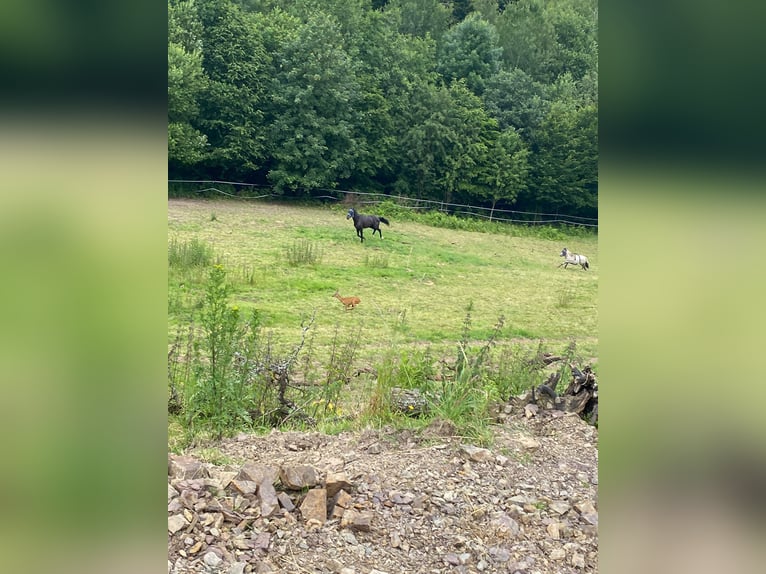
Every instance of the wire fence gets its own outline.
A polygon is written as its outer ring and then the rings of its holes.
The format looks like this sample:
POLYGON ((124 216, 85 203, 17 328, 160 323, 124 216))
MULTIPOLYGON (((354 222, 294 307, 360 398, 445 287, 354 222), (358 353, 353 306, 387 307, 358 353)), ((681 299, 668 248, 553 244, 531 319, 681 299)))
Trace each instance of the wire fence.
MULTIPOLYGON (((598 229, 598 219, 591 217, 493 208, 478 206, 379 193, 333 189, 315 188, 312 192, 311 199, 327 201, 350 202, 360 205, 374 206, 386 201, 395 203, 400 209, 438 211, 444 213, 508 223, 539 224, 562 224, 598 229), (333 195, 314 195, 315 192, 328 193, 333 195)), ((278 199, 281 201, 298 198, 292 198, 270 191, 263 193, 267 190, 274 190, 273 186, 262 184, 255 184, 217 180, 203 180, 171 179, 167 183, 183 188, 182 194, 194 193, 199 194, 214 193, 242 200, 278 199), (233 187, 233 192, 220 189, 214 185, 233 187), (192 185, 206 186, 193 190, 192 185)))

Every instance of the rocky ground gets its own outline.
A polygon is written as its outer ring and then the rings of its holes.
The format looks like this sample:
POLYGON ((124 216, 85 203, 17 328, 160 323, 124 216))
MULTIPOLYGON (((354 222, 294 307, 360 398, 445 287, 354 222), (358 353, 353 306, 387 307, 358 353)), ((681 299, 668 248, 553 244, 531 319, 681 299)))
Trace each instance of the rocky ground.
POLYGON ((362 574, 509 572, 529 574, 597 572, 598 431, 575 415, 558 411, 514 412, 509 407, 495 427, 495 441, 490 449, 481 449, 457 437, 449 423, 433 424, 423 432, 387 429, 327 436, 316 433, 274 432, 267 436, 241 435, 215 445, 222 456, 237 463, 217 465, 203 461, 192 451, 183 456, 169 455, 168 498, 168 571, 174 573, 237 574, 255 572, 362 574))

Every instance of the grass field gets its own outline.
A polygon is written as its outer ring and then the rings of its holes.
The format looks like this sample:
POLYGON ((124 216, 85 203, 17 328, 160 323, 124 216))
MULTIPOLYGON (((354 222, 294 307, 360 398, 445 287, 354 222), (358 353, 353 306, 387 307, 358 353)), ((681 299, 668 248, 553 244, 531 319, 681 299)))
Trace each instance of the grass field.
MULTIPOLYGON (((210 246, 214 261, 223 265, 233 289, 232 302, 244 310, 255 307, 260 313, 264 330, 276 345, 292 346, 299 340, 302 321, 315 314, 311 335, 312 353, 319 365, 330 351, 333 339, 357 342, 354 360, 356 368, 374 367, 388 349, 431 349, 434 356, 455 356, 456 345, 462 338, 467 310, 471 306, 469 340, 479 344, 488 338, 501 315, 505 322, 496 346, 513 346, 559 353, 574 340, 579 358, 593 364, 598 355, 598 247, 596 234, 545 240, 524 228, 509 234, 458 231, 391 219, 390 228, 382 224, 383 240, 365 230, 365 243, 358 241, 352 222, 345 219, 346 207, 323 208, 240 201, 170 199, 168 203, 168 242, 177 246, 197 241, 210 246), (566 247, 575 252, 587 254, 592 265, 588 272, 577 267, 559 268, 561 248, 566 247), (313 264, 290 265, 290 252, 311 251, 316 260, 313 264), (343 297, 356 296, 362 300, 356 309, 348 311, 332 295, 337 288, 343 297)), ((169 344, 197 315, 208 271, 205 267, 175 269, 172 265, 168 275, 169 344)))

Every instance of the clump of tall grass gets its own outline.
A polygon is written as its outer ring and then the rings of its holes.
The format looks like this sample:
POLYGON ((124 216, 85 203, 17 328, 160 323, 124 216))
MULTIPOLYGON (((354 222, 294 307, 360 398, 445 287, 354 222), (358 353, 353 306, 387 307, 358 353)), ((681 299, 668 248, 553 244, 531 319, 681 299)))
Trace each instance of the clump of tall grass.
POLYGON ((469 305, 463 327, 463 336, 458 345, 458 357, 451 365, 443 361, 441 372, 437 372, 429 349, 414 352, 410 350, 400 353, 388 353, 381 364, 376 367, 377 383, 370 398, 368 412, 375 419, 382 422, 401 419, 401 415, 396 413, 390 394, 394 388, 417 389, 427 402, 427 407, 423 410, 424 420, 440 419, 452 421, 461 436, 480 443, 489 443, 490 439, 491 405, 499 400, 499 394, 488 374, 491 370, 491 349, 499 338, 505 320, 500 318, 486 341, 477 348, 472 348, 468 340, 471 324, 471 305, 469 305))
POLYGON ((371 254, 365 254, 364 264, 366 267, 382 269, 380 268, 388 268, 389 264, 389 258, 388 254, 382 253, 375 253, 371 254))
POLYGON ((290 266, 311 265, 315 265, 321 262, 323 255, 321 247, 317 244, 308 240, 302 239, 294 242, 289 246, 284 249, 284 255, 287 261, 290 266))
POLYGON ((543 383, 550 368, 556 365, 561 381, 568 379, 570 375, 570 363, 578 360, 576 353, 576 341, 571 341, 560 356, 560 360, 552 363, 548 367, 546 363, 541 340, 536 349, 523 351, 518 347, 504 347, 495 361, 491 376, 500 398, 505 401, 543 383))
POLYGON ((196 238, 186 241, 179 241, 174 238, 168 243, 168 262, 169 266, 184 269, 204 267, 211 265, 214 259, 214 252, 211 246, 205 242, 196 238))

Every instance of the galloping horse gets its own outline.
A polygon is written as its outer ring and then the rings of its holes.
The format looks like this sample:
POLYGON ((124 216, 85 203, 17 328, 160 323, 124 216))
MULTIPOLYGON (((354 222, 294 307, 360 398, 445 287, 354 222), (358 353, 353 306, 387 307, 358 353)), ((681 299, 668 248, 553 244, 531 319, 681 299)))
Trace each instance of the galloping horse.
POLYGON ((559 266, 560 268, 563 264, 565 270, 569 264, 579 265, 585 270, 589 270, 589 263, 587 257, 583 255, 572 253, 565 247, 559 255, 566 258, 559 266))
POLYGON ((349 208, 346 219, 353 218, 354 225, 358 236, 362 242, 364 241, 363 230, 365 228, 372 228, 373 230, 372 234, 374 235, 376 230, 378 232, 381 239, 382 239, 382 234, 379 226, 381 222, 389 226, 389 222, 386 218, 373 215, 368 215, 357 213, 353 208, 349 208))

